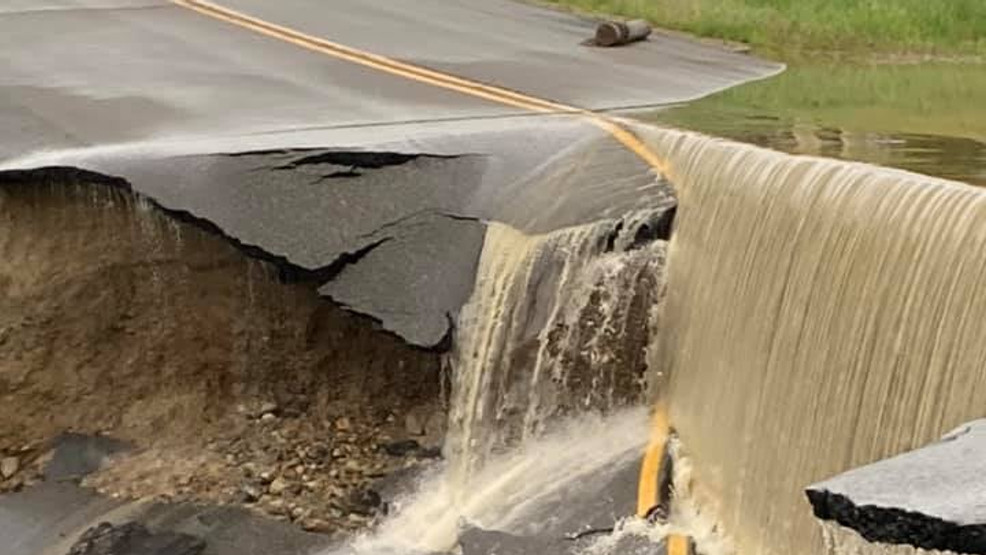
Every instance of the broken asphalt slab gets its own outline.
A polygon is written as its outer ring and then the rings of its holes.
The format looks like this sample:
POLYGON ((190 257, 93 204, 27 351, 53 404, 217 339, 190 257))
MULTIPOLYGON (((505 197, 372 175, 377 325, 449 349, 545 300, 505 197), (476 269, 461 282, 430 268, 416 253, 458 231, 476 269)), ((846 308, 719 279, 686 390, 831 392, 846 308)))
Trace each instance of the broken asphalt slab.
POLYGON ((962 426, 947 435, 940 441, 907 453, 852 470, 807 488, 807 494, 816 516, 854 530, 870 542, 904 544, 925 549, 948 550, 960 553, 986 554, 986 477, 986 420, 978 420, 962 426))
POLYGON ((0 186, 67 185, 73 182, 95 182, 128 190, 172 217, 223 236, 247 254, 275 264, 286 281, 309 281, 324 294, 351 310, 374 317, 385 328, 413 344, 430 348, 442 345, 459 310, 471 293, 487 221, 502 221, 531 234, 623 215, 638 208, 674 205, 670 186, 654 176, 644 164, 598 129, 556 121, 549 145, 558 151, 528 148, 526 137, 537 130, 517 126, 512 133, 519 140, 502 142, 499 155, 454 154, 454 148, 483 151, 490 147, 490 135, 465 135, 422 143, 438 153, 325 149, 286 149, 218 154, 151 157, 138 153, 90 153, 63 161, 93 171, 74 171, 68 167, 0 171, 0 186))
POLYGON ((301 531, 289 524, 260 517, 242 509, 181 504, 125 502, 107 498, 73 484, 48 482, 28 488, 20 492, 0 496, 0 536, 4 541, 4 555, 68 554, 75 547, 77 555, 175 555, 173 551, 137 550, 133 549, 166 546, 202 547, 201 553, 208 555, 309 555, 330 547, 330 538, 301 531), (118 534, 104 533, 104 543, 116 549, 108 551, 93 550, 101 544, 87 547, 82 535, 89 532, 91 541, 98 533, 98 527, 105 522, 112 526, 108 531, 104 526, 103 533, 117 529, 118 534))

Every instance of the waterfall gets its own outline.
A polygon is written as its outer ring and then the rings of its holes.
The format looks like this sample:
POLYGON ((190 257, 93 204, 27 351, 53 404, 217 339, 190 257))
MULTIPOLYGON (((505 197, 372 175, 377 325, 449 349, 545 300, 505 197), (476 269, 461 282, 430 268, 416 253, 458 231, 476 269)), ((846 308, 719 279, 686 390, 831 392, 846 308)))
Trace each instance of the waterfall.
POLYGON ((454 362, 454 377, 447 454, 453 465, 453 480, 465 481, 492 454, 540 435, 551 420, 574 412, 605 411, 641 400, 649 317, 663 269, 664 241, 634 246, 639 230, 656 216, 645 211, 615 222, 606 220, 531 237, 502 224, 489 225, 473 296, 460 315, 454 362))
POLYGON ((803 494, 804 486, 853 467, 923 445, 965 421, 986 415, 986 192, 968 185, 869 165, 787 155, 683 132, 640 127, 637 131, 667 163, 680 200, 675 232, 669 248, 667 296, 660 311, 660 333, 655 336, 652 364, 669 378, 661 389, 670 407, 670 417, 694 466, 695 495, 718 516, 740 553, 762 555, 825 554, 826 545, 803 494))
POLYGON ((651 334, 649 326, 663 274, 665 242, 653 237, 669 207, 631 213, 618 220, 605 220, 530 236, 504 224, 489 223, 473 295, 459 316, 452 360, 453 376, 445 467, 423 484, 376 533, 355 543, 353 552, 366 554, 440 552, 454 548, 462 518, 475 525, 522 534, 537 534, 541 507, 559 503, 559 497, 589 481, 596 481, 639 460, 647 441, 647 415, 641 406, 645 390, 646 348, 651 334))

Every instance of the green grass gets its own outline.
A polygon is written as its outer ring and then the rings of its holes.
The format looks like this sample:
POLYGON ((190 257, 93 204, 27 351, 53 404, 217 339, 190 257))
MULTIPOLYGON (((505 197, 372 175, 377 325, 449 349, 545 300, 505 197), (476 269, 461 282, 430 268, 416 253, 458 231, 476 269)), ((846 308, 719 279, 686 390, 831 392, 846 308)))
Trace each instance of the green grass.
POLYGON ((624 17, 645 18, 658 26, 721 39, 744 42, 762 51, 787 58, 803 53, 830 52, 856 54, 915 54, 947 57, 958 56, 983 56, 986 52, 986 0, 547 0, 552 4, 570 7, 577 10, 624 17))

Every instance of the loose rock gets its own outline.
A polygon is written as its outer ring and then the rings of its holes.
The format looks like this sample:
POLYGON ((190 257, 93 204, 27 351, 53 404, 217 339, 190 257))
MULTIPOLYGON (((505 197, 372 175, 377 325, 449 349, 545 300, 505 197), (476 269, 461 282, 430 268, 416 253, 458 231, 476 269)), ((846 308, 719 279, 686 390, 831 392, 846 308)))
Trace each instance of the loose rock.
POLYGON ((280 495, 288 489, 289 485, 285 479, 278 477, 272 481, 268 487, 268 492, 273 495, 280 495))
POLYGON ((242 496, 244 502, 249 503, 254 503, 260 498, 261 494, 259 489, 251 485, 246 485, 241 488, 242 496))
POLYGON ((405 420, 405 427, 408 434, 414 436, 423 436, 426 432, 425 421, 418 414, 411 412, 406 415, 405 420))
POLYGON ((14 476, 20 469, 20 460, 16 457, 4 457, 0 463, 0 474, 4 479, 8 479, 14 476))
POLYGON ((343 417, 336 420, 335 424, 335 428, 339 431, 347 431, 351 430, 352 425, 350 419, 347 417, 343 417))

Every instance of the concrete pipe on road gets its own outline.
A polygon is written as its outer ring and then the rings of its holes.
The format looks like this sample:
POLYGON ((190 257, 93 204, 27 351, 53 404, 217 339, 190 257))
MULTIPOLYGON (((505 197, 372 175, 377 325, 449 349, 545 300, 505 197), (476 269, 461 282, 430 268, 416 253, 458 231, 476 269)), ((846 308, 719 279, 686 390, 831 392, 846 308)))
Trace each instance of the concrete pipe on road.
POLYGON ((652 30, 651 26, 644 20, 633 20, 626 22, 619 22, 609 21, 601 23, 596 29, 595 42, 597 45, 606 47, 619 46, 635 42, 644 40, 651 34, 652 30))

